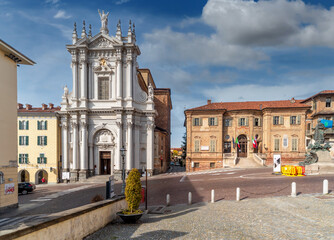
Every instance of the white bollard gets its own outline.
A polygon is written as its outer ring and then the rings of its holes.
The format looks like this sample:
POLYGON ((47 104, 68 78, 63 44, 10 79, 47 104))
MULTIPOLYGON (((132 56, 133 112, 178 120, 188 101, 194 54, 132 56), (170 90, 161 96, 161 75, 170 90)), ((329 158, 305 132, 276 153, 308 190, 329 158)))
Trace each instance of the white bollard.
POLYGON ((170 196, 168 193, 166 196, 166 206, 169 206, 170 204, 170 196))
POLYGON ((236 201, 240 201, 240 188, 237 188, 236 191, 236 201))
POLYGON ((188 194, 188 204, 191 205, 192 203, 192 194, 190 191, 188 194))
POLYGON ((294 182, 292 182, 292 183, 291 187, 292 185, 291 197, 296 197, 297 195, 296 187, 296 183, 294 182))
POLYGON ((328 194, 328 181, 326 178, 323 182, 323 194, 328 194))
POLYGON ((214 189, 212 189, 211 192, 211 203, 214 203, 215 199, 214 201, 215 197, 214 189))

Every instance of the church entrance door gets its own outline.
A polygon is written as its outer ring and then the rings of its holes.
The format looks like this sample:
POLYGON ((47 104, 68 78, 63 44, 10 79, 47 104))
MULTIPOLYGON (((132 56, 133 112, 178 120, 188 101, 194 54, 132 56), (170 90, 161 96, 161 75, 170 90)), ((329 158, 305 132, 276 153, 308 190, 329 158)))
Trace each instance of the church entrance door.
POLYGON ((239 145, 240 143, 240 148, 238 148, 238 157, 247 157, 247 137, 245 135, 241 135, 238 137, 239 145))
POLYGON ((109 151, 101 151, 100 154, 100 174, 103 175, 110 175, 111 173, 110 169, 111 163, 111 152, 109 151))

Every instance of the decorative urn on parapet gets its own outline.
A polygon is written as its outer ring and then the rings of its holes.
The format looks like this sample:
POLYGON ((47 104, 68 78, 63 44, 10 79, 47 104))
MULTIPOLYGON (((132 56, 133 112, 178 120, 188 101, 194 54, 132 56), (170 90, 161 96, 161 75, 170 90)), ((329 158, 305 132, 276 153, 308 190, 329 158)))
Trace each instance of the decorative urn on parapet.
POLYGON ((125 195, 126 201, 128 205, 128 208, 117 213, 125 223, 135 223, 140 219, 143 214, 143 213, 139 208, 140 202, 142 197, 141 192, 141 184, 140 177, 141 177, 140 173, 137 169, 133 168, 130 172, 126 181, 125 195))

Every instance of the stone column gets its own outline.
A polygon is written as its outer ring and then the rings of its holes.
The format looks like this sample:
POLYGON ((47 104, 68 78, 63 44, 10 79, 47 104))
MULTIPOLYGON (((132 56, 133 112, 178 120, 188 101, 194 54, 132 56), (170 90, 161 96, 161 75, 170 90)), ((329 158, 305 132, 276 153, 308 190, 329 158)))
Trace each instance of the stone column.
POLYGON ((72 100, 74 104, 74 108, 75 107, 77 106, 78 92, 78 63, 76 59, 72 59, 72 73, 73 83, 73 87, 72 92, 73 92, 72 96, 72 100))
POLYGON ((69 171, 68 156, 68 130, 67 119, 66 117, 62 119, 62 125, 61 123, 62 129, 62 164, 63 172, 67 172, 69 171))
POLYGON ((81 66, 81 71, 80 78, 81 76, 80 83, 81 90, 80 93, 80 99, 82 102, 82 106, 85 107, 86 107, 87 93, 87 62, 83 59, 82 58, 80 62, 81 66))
POLYGON ((140 137, 140 128, 141 126, 139 121, 137 122, 136 122, 135 126, 134 143, 134 167, 138 169, 140 169, 140 137))
POLYGON ((133 134, 132 128, 133 124, 132 120, 127 119, 127 144, 126 161, 126 170, 131 170, 133 166, 133 158, 132 154, 133 150, 133 143, 132 132, 133 134))
POLYGON ((122 139, 123 135, 122 126, 123 125, 120 119, 116 122, 117 126, 117 134, 118 136, 116 148, 115 161, 115 170, 121 170, 122 166, 121 167, 122 157, 120 151, 123 145, 123 141, 122 139))
POLYGON ((122 81, 123 67, 121 55, 121 53, 120 49, 118 49, 116 50, 118 55, 117 54, 116 69, 116 83, 117 93, 116 98, 118 99, 122 99, 123 95, 123 85, 122 81))
POLYGON ((90 145, 89 146, 89 162, 90 176, 93 176, 95 174, 94 171, 94 159, 93 144, 92 144, 90 145))
POLYGON ((77 181, 78 165, 78 126, 77 119, 74 119, 72 122, 73 138, 72 142, 73 146, 73 163, 70 175, 71 175, 70 177, 71 181, 77 181))
POLYGON ((87 155, 87 123, 84 121, 82 121, 80 125, 81 129, 82 139, 80 147, 80 166, 79 179, 86 179, 87 177, 87 170, 88 170, 87 166, 88 162, 87 155))
POLYGON ((153 121, 149 121, 147 124, 147 169, 148 173, 153 174, 154 166, 154 127, 155 127, 153 121))
POLYGON ((126 84, 127 82, 126 94, 126 98, 128 99, 132 99, 132 90, 133 86, 131 85, 133 85, 132 72, 132 60, 133 59, 129 58, 127 60, 127 73, 126 77, 127 79, 126 84))

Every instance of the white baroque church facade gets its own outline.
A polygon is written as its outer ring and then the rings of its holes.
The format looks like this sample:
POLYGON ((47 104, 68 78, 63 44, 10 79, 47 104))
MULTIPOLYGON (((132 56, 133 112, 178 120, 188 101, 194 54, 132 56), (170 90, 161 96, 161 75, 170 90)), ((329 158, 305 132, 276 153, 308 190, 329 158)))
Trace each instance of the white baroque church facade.
POLYGON ((130 23, 126 36, 122 36, 120 21, 117 25, 116 35, 110 37, 108 27, 108 14, 99 11, 101 19, 101 29, 97 35, 92 36, 90 27, 87 35, 84 22, 80 38, 78 38, 75 24, 72 36, 72 45, 67 45, 67 49, 72 57, 71 69, 72 67, 73 88, 71 93, 65 86, 59 114, 61 120, 62 148, 62 171, 69 173, 71 181, 81 180, 93 175, 105 174, 119 176, 122 169, 122 157, 120 151, 123 145, 126 150, 125 163, 125 170, 146 168, 148 172, 153 172, 154 164, 154 135, 156 111, 154 105, 154 93, 153 88, 154 82, 146 82, 146 86, 140 85, 137 75, 138 66, 137 57, 141 53, 136 43, 135 26, 130 23))

